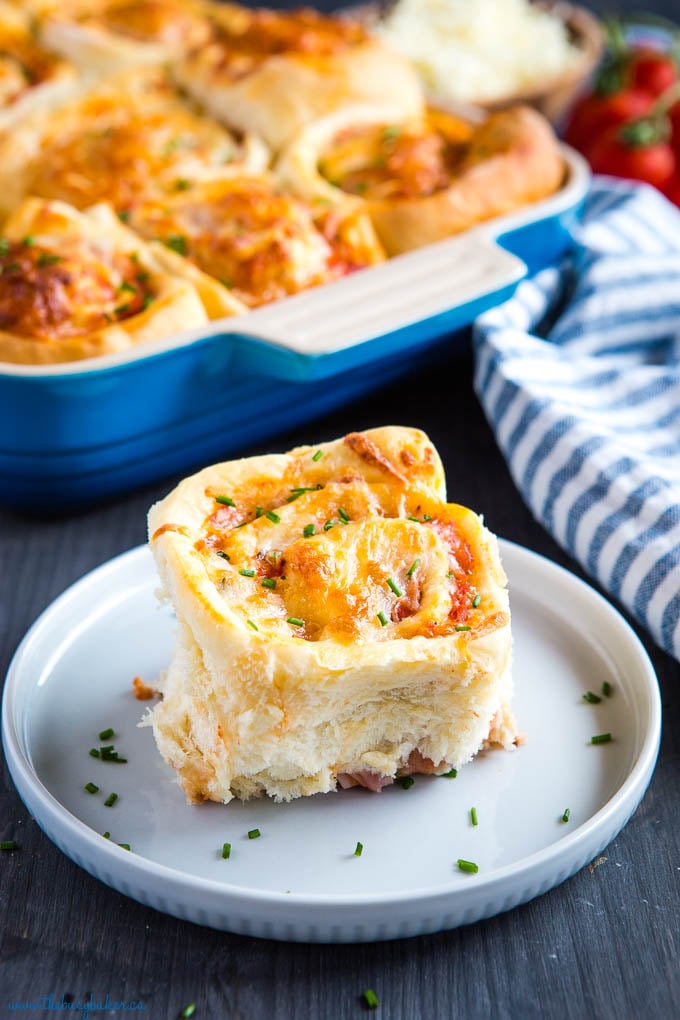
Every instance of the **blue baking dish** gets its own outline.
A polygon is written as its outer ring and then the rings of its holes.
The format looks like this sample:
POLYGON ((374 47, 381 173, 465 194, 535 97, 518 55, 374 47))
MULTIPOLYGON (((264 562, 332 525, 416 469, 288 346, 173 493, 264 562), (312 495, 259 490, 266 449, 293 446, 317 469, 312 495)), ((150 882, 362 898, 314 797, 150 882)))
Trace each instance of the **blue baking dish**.
POLYGON ((80 507, 215 460, 321 414, 409 370, 428 347, 441 343, 484 311, 510 297, 522 277, 555 259, 567 247, 590 181, 587 166, 577 153, 564 147, 567 177, 561 192, 523 210, 329 284, 239 316, 211 323, 209 330, 186 332, 140 345, 132 351, 56 366, 0 366, 0 503, 22 509, 80 507))

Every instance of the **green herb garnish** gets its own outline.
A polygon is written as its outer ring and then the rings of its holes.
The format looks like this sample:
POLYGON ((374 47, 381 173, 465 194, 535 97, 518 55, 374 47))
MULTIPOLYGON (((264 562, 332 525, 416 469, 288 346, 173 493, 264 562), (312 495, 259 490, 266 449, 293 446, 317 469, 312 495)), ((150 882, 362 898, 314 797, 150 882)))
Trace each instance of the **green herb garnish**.
POLYGON ((368 1008, 373 1009, 377 1008, 379 1004, 379 1000, 375 993, 372 989, 368 989, 363 992, 363 997, 366 1004, 368 1008))
POLYGON ((397 779, 398 784, 404 789, 409 789, 415 784, 415 780, 413 776, 407 775, 408 776, 401 777, 397 779))
POLYGON ((104 806, 109 807, 113 807, 118 799, 118 793, 112 792, 106 799, 104 802, 104 806))
POLYGON ((179 1015, 179 1020, 189 1020, 194 1014, 196 1010, 196 1003, 190 1003, 182 1009, 179 1015))
POLYGON ((256 573, 254 569, 243 568, 238 571, 240 575, 250 578, 254 577, 256 573))
POLYGON ((399 587, 395 580, 391 577, 389 577, 386 582, 387 585, 398 598, 403 595, 403 591, 399 587))
POLYGON ((172 234, 165 238, 164 243, 168 248, 183 256, 186 256, 188 252, 188 243, 187 239, 184 235, 176 234, 172 234))
POLYGON ((362 854, 363 850, 363 845, 361 842, 357 842, 354 852, 354 856, 359 858, 362 854))
POLYGON ((312 537, 315 533, 315 524, 311 523, 304 527, 303 532, 303 537, 312 537))
POLYGON ((382 610, 377 614, 377 618, 383 627, 387 626, 389 621, 384 612, 382 610))
POLYGON ((452 779, 457 777, 458 773, 457 768, 453 768, 448 771, 442 774, 442 777, 452 779))
POLYGON ((411 566, 408 571, 407 574, 408 577, 412 577, 415 572, 420 564, 420 559, 416 558, 411 566))
POLYGON ((261 835, 259 828, 254 828, 256 829, 249 830, 247 834, 249 839, 255 839, 260 837, 261 835))
POLYGON ((323 455, 323 451, 319 449, 313 454, 312 459, 314 462, 318 462, 322 457, 323 455))
POLYGON ((272 578, 263 578, 260 585, 273 591, 276 587, 276 579, 272 578))
POLYGON ((608 681, 604 681, 602 685, 602 694, 606 697, 610 697, 613 691, 612 685, 608 681))
POLYGON ((89 782, 84 785, 84 790, 91 794, 95 794, 99 792, 99 787, 91 782, 89 782))
POLYGON ((591 738, 591 744, 601 744, 608 743, 612 741, 612 737, 611 733, 604 733, 602 734, 596 735, 591 738))
POLYGON ((474 874, 478 873, 479 869, 478 865, 476 863, 462 859, 458 859, 456 863, 459 869, 467 873, 474 874))
POLYGON ((568 822, 570 818, 570 808, 566 808, 561 817, 561 821, 564 823, 568 822))
POLYGON ((478 822, 477 811, 475 807, 470 808, 470 818, 472 826, 477 826, 478 822))
POLYGON ((272 510, 268 510, 265 515, 268 520, 275 524, 280 523, 280 516, 272 510))
POLYGON ((115 736, 115 732, 113 728, 109 727, 98 734, 100 740, 107 740, 115 736))
POLYGON ((472 608, 476 608, 480 605, 481 601, 481 595, 477 593, 472 601, 472 608))
POLYGON ((11 840, 4 841, 0 841, 0 851, 11 851, 19 849, 19 845, 17 841, 11 840))
POLYGON ((350 522, 350 518, 345 509, 339 506, 338 511, 338 516, 343 523, 346 524, 350 522))
POLYGON ((36 260, 39 267, 47 266, 56 264, 61 261, 61 256, 45 252, 41 252, 36 260))
POLYGON ((471 626, 463 624, 459 624, 455 625, 455 631, 460 632, 470 631, 471 630, 471 626))
POLYGON ((589 703, 593 704, 597 704, 601 702, 601 697, 590 691, 588 691, 582 695, 583 700, 589 703))
POLYGON ((226 506, 233 507, 236 505, 233 499, 228 496, 219 495, 215 497, 216 502, 226 506))
POLYGON ((305 627, 305 622, 301 619, 296 617, 290 616, 292 617, 287 618, 287 623, 293 626, 298 627, 305 627))
POLYGON ((229 859, 231 852, 231 843, 225 842, 222 848, 222 853, 221 855, 223 859, 229 859))
POLYGON ((247 619, 247 623, 253 630, 258 631, 259 631, 259 629, 255 623, 250 619, 247 619))

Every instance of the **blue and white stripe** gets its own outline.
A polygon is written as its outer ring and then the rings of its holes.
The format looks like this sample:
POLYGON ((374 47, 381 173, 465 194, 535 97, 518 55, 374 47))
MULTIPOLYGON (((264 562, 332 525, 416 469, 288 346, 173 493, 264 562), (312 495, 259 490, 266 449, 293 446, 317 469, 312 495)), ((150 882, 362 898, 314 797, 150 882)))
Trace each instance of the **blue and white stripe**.
POLYGON ((680 213, 652 188, 599 178, 590 192, 574 249, 560 266, 548 268, 520 285, 512 300, 480 317, 475 328, 475 387, 518 488, 536 518, 602 587, 629 609, 664 649, 680 660, 680 213))

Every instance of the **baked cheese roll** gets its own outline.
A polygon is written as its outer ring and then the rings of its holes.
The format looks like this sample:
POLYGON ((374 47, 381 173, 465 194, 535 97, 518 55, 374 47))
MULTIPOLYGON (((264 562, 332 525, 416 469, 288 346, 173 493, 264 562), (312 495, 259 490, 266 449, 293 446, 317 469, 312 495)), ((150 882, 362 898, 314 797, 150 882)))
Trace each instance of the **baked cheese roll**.
POLYGON ((211 26, 203 11, 203 4, 189 0, 99 0, 95 4, 89 0, 66 0, 44 12, 40 27, 40 34, 46 45, 66 56, 87 74, 109 73, 126 66, 164 63, 174 59, 186 50, 204 45, 211 36, 211 26))
POLYGON ((229 4, 216 7, 212 42, 189 53, 173 67, 182 86, 216 116, 239 129, 255 131, 277 150, 309 121, 347 103, 359 101, 391 102, 405 115, 416 113, 422 108, 421 90, 415 71, 403 57, 372 36, 357 22, 321 14, 308 8, 291 11, 253 10, 229 4))
POLYGON ((162 756, 174 767, 189 801, 245 799, 265 793, 281 801, 355 784, 378 790, 400 774, 416 771, 439 774, 462 765, 490 741, 511 747, 517 736, 509 705, 511 642, 508 597, 495 539, 472 511, 446 502, 442 463, 427 436, 414 429, 389 427, 351 434, 328 444, 216 465, 184 481, 149 513, 149 536, 165 596, 173 602, 178 622, 175 653, 163 683, 163 698, 149 718, 162 756))
POLYGON ((235 297, 250 307, 258 306, 338 278, 384 259, 384 252, 376 237, 369 218, 361 211, 343 213, 310 204, 278 191, 269 177, 225 177, 218 180, 192 182, 179 192, 133 206, 129 223, 143 236, 157 238, 230 288, 235 297))
POLYGON ((30 364, 66 362, 124 350, 136 344, 206 323, 210 319, 246 310, 223 287, 159 245, 148 245, 121 225, 108 206, 99 206, 82 213, 63 203, 28 198, 6 224, 0 242, 0 361, 30 364))
POLYGON ((565 169, 557 140, 546 118, 527 106, 517 106, 492 114, 478 126, 441 111, 429 110, 425 117, 403 120, 384 110, 357 107, 332 114, 303 129, 282 156, 276 168, 284 184, 308 199, 317 198, 344 208, 361 208, 367 210, 389 255, 394 255, 458 233, 479 223, 507 213, 554 193, 562 185, 565 169))
POLYGON ((0 2, 0 129, 13 125, 22 117, 35 110, 48 108, 73 90, 78 77, 76 69, 67 61, 37 43, 30 31, 30 23, 25 13, 6 3, 0 2))
POLYGON ((46 114, 32 116, 0 137, 0 209, 11 210, 26 193, 65 201, 81 209, 101 201, 109 201, 124 219, 128 209, 142 196, 153 194, 161 198, 186 188, 196 178, 222 176, 226 172, 258 172, 266 169, 270 154, 264 143, 250 135, 236 135, 180 98, 162 70, 144 69, 117 75, 46 114))

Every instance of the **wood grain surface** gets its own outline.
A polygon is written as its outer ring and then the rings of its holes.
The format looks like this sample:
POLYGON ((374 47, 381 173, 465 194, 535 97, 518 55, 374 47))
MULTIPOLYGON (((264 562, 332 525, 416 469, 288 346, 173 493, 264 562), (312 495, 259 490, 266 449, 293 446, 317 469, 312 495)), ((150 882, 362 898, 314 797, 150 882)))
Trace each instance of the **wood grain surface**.
MULTIPOLYGON (((148 1020, 173 1020, 188 1003, 196 1002, 195 1020, 347 1020, 369 1015, 391 1020, 643 1020, 673 1020, 680 1016, 680 667, 642 636, 658 671, 664 706, 664 733, 658 767, 640 808, 591 873, 588 868, 536 901, 488 921, 432 936, 364 946, 323 946, 276 943, 219 933, 171 918, 127 899, 85 874, 48 841, 24 809, 3 764, 0 806, 0 840, 17 839, 22 850, 0 855, 0 1017, 50 1017, 50 1012, 12 1010, 9 1005, 45 995, 143 1000, 148 1020), (360 996, 370 986, 380 998, 379 1009, 369 1013, 360 996)), ((426 359, 418 372, 366 399, 244 454, 333 438, 349 430, 391 423, 413 424, 427 430, 443 455, 451 497, 484 513, 490 527, 504 537, 527 546, 581 573, 533 520, 516 491, 472 391, 470 353, 456 348, 438 360, 426 359)), ((146 508, 172 485, 172 479, 75 516, 54 517, 48 502, 36 506, 32 519, 0 509, 0 673, 3 677, 17 644, 37 615, 69 584, 109 558, 144 541, 146 508)), ((123 1018, 122 1011, 90 1014, 123 1018)))

